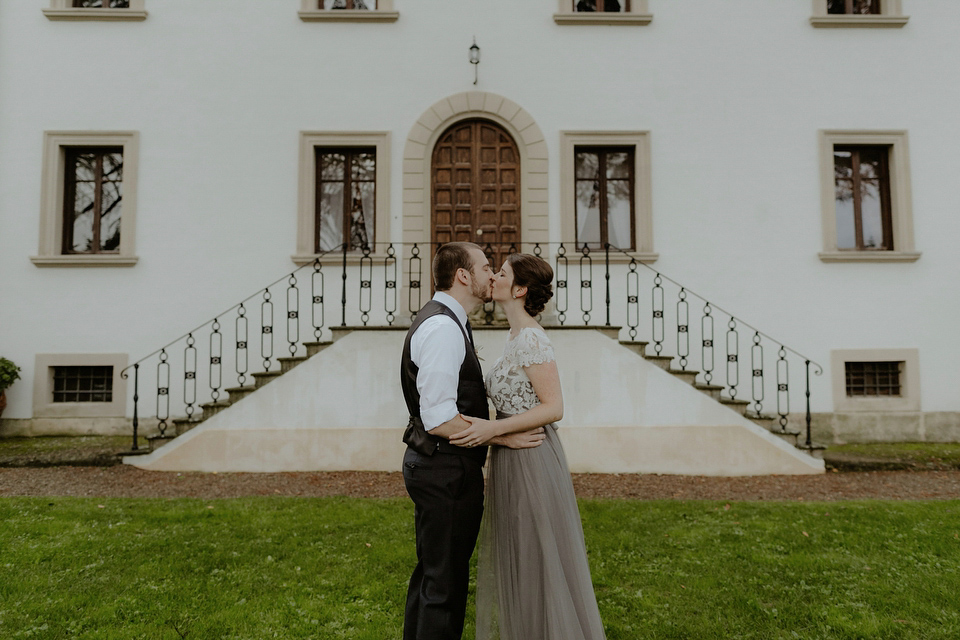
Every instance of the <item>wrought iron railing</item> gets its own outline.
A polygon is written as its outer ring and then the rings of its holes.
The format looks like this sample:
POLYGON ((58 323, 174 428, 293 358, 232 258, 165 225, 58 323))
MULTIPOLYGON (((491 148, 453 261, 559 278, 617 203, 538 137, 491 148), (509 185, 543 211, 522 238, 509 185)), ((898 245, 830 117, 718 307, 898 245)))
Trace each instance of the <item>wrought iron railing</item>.
MULTIPOLYGON (((201 408, 200 388, 212 404, 218 402, 225 391, 224 374, 232 369, 239 389, 250 390, 251 358, 259 360, 263 373, 277 370, 283 360, 274 353, 279 337, 291 359, 330 335, 331 327, 407 325, 429 296, 431 243, 380 243, 353 253, 340 247, 287 274, 122 370, 124 380, 133 375, 133 450, 138 450, 141 384, 155 390, 155 421, 161 436, 171 428, 173 405, 190 421, 201 408), (327 276, 339 281, 333 298, 327 295, 327 276), (275 300, 283 299, 280 336, 275 300), (301 342, 301 329, 311 330, 313 341, 301 342), (398 308, 404 288, 406 309, 398 308), (339 316, 329 324, 328 315, 339 316), (259 331, 252 316, 259 318, 259 331)), ((803 391, 805 446, 812 446, 810 373, 822 374, 822 366, 648 265, 631 252, 607 245, 601 248, 562 242, 558 243, 524 243, 509 246, 507 253, 523 250, 551 261, 555 272, 555 296, 543 319, 546 325, 620 326, 625 341, 646 342, 654 357, 674 357, 680 372, 697 372, 696 382, 705 388, 720 389, 723 399, 749 403, 748 417, 772 416, 780 431, 787 431, 794 385, 790 381, 791 361, 804 367, 803 391), (750 336, 748 345, 740 345, 743 333, 750 336)), ((495 323, 493 303, 483 306, 485 322, 495 323)))

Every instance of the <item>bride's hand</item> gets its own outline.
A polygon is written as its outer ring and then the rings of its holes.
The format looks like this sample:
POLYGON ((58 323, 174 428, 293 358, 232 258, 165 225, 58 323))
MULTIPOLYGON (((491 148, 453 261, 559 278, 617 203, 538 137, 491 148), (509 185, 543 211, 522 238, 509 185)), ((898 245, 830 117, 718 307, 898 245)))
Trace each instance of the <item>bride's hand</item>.
POLYGON ((449 442, 454 445, 464 447, 472 447, 481 446, 487 443, 493 438, 499 435, 499 433, 494 422, 489 420, 461 415, 461 418, 471 424, 468 428, 451 436, 449 442))

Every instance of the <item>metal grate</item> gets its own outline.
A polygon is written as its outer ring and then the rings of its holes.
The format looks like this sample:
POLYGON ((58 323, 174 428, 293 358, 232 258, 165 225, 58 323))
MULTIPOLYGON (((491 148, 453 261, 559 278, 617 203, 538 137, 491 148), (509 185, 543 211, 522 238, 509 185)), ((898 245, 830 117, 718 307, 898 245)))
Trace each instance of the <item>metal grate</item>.
POLYGON ((112 402, 113 372, 113 366, 54 366, 53 403, 73 402, 112 402))
POLYGON ((903 362, 897 361, 877 361, 873 362, 845 362, 847 396, 901 396, 901 377, 903 362))

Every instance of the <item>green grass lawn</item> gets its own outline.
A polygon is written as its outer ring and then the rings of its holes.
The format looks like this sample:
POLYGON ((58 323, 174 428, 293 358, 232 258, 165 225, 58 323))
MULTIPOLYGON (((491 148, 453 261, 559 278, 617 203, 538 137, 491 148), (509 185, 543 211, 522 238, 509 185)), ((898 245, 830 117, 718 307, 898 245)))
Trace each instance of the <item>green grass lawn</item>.
MULTIPOLYGON (((210 640, 224 638, 399 638, 406 581, 414 562, 412 508, 408 500, 253 498, 220 501, 48 498, 3 498, 0 507, 0 638, 130 638, 210 640)), ((706 638, 960 638, 960 502, 737 503, 582 501, 581 506, 600 609, 610 639, 706 638)), ((470 624, 464 638, 474 638, 470 624)))

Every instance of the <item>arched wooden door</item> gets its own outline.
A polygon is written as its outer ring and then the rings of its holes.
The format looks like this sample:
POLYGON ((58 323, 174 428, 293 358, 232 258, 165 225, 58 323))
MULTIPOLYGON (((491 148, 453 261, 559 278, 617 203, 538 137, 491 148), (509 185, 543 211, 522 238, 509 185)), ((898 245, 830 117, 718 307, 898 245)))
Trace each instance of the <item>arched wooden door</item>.
POLYGON ((490 120, 472 119, 455 123, 441 135, 433 151, 432 166, 432 238, 434 242, 469 241, 484 247, 496 270, 510 251, 520 251, 520 160, 515 140, 501 127, 490 120))

